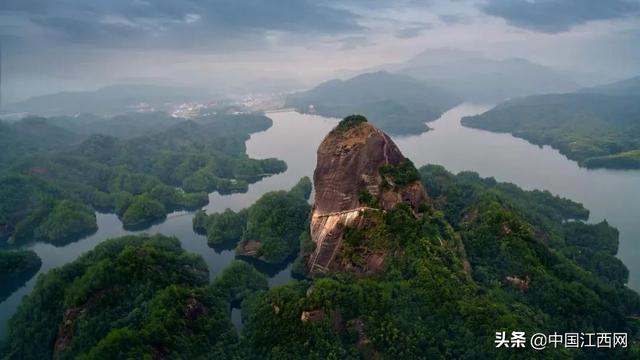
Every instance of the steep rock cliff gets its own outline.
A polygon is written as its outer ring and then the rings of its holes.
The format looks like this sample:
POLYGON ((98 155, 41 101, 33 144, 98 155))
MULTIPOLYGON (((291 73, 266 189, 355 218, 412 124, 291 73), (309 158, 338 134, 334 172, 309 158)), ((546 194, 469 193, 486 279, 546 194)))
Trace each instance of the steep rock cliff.
MULTIPOLYGON (((428 197, 419 181, 415 168, 409 160, 405 158, 389 136, 367 122, 365 118, 360 116, 351 116, 346 118, 325 137, 317 152, 317 165, 314 173, 315 201, 311 221, 311 238, 315 245, 315 249, 307 259, 307 269, 312 273, 321 273, 331 271, 351 270, 353 267, 342 261, 340 254, 345 228, 361 228, 367 224, 366 212, 384 212, 404 202, 415 209, 427 201, 428 197)), ((367 256, 365 265, 357 270, 368 272, 380 269, 383 264, 385 254, 373 253, 367 256)))

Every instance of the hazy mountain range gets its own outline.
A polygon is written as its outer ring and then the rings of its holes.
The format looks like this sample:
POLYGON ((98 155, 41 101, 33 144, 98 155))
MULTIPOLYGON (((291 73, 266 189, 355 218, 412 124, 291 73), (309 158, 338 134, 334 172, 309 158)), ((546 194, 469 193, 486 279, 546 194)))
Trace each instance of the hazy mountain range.
POLYGON ((356 72, 343 72, 338 75, 348 77, 363 73, 383 70, 390 72, 408 75, 420 80, 426 81, 466 101, 485 103, 495 103, 510 98, 519 97, 536 94, 567 92, 574 91, 582 87, 579 80, 575 79, 573 75, 520 58, 495 59, 487 57, 479 52, 444 48, 426 50, 405 62, 392 64, 387 64, 356 72))
POLYGON ((468 101, 481 102, 493 102, 511 98, 535 94, 573 91, 582 87, 569 76, 544 66, 536 64, 524 59, 514 58, 499 60, 490 59, 476 54, 457 50, 441 50, 439 51, 426 51, 408 61, 400 67, 399 72, 413 76, 418 79, 426 80, 468 101))
POLYGON ((336 79, 325 82, 308 91, 293 94, 286 99, 285 106, 293 107, 302 112, 314 112, 324 116, 341 118, 353 114, 363 114, 383 130, 396 134, 422 133, 428 129, 424 123, 436 119, 445 111, 460 102, 459 98, 438 87, 405 75, 381 71, 356 76, 347 80, 336 79))
POLYGON ((592 93, 597 93, 609 95, 640 96, 640 75, 634 77, 609 84, 604 85, 585 88, 579 92, 592 93))
POLYGON ((47 116, 70 115, 81 113, 90 113, 100 115, 113 115, 142 109, 149 110, 161 110, 165 108, 167 103, 185 101, 201 96, 195 90, 187 88, 138 84, 119 84, 98 89, 94 91, 84 91, 62 92, 32 97, 26 100, 5 106, 4 112, 11 113, 28 113, 47 116))

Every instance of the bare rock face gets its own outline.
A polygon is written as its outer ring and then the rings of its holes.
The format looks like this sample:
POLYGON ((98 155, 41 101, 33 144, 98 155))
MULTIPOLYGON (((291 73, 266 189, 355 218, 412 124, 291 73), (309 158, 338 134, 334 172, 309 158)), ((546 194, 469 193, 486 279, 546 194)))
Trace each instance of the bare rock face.
MULTIPOLYGON (((415 180, 397 187, 392 178, 381 174, 381 168, 386 165, 396 166, 407 162, 413 170, 413 165, 405 158, 389 136, 368 123, 365 118, 354 116, 345 119, 325 137, 317 152, 317 164, 314 174, 315 201, 311 222, 311 236, 316 248, 307 261, 307 268, 312 274, 345 269, 334 261, 340 251, 344 229, 348 227, 365 227, 365 219, 362 215, 366 211, 386 211, 403 202, 415 209, 428 199, 421 182, 415 180)), ((384 256, 377 254, 375 259, 370 259, 372 264, 381 267, 384 256)))

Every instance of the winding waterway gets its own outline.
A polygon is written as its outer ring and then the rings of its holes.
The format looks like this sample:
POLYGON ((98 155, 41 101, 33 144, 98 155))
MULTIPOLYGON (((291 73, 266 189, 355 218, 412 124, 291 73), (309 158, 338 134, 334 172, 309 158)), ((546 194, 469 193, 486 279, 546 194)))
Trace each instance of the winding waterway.
POLYGON ((489 110, 489 106, 464 104, 449 111, 436 121, 428 125, 435 130, 416 136, 395 139, 405 156, 413 160, 417 167, 428 163, 441 164, 453 172, 468 170, 477 171, 482 177, 493 177, 500 181, 511 182, 527 190, 542 189, 581 203, 590 211, 589 222, 599 222, 605 219, 620 231, 620 244, 618 256, 630 270, 629 286, 640 291, 640 192, 640 171, 624 170, 591 170, 579 167, 575 161, 570 160, 556 150, 548 146, 540 147, 508 134, 499 134, 460 126, 460 118, 489 110))
MULTIPOLYGON (((630 286, 640 290, 640 251, 635 244, 640 238, 640 171, 586 170, 549 147, 539 147, 506 134, 497 134, 460 126, 461 117, 484 112, 489 106, 464 104, 447 112, 439 119, 429 124, 434 130, 420 135, 394 138, 403 153, 419 166, 429 163, 441 164, 451 171, 473 170, 486 177, 493 176, 498 180, 512 182, 526 189, 544 189, 582 203, 591 211, 590 221, 597 222, 606 219, 620 230, 620 257, 630 270, 630 286)), ((248 192, 241 194, 221 195, 217 193, 210 194, 210 203, 205 208, 209 213, 222 211, 227 208, 238 210, 249 206, 267 191, 289 189, 303 176, 312 176, 316 160, 316 149, 323 138, 338 120, 289 112, 269 113, 274 122, 274 126, 263 132, 253 134, 247 142, 247 152, 250 157, 257 158, 277 157, 287 162, 288 170, 281 174, 267 178, 250 186, 248 192)), ((235 258, 233 248, 209 248, 205 236, 195 234, 192 229, 193 212, 177 212, 169 215, 165 221, 142 232, 172 235, 180 239, 184 249, 202 256, 208 264, 211 276, 215 277, 235 258)), ((39 243, 30 246, 44 261, 39 274, 68 263, 106 239, 133 233, 123 229, 122 224, 114 214, 97 214, 99 232, 61 248, 39 243)), ((8 320, 15 311, 22 298, 32 290, 36 280, 37 275, 0 304, 0 339, 6 336, 8 320)), ((291 279, 291 263, 280 267, 260 268, 268 274, 270 286, 286 283, 291 279)), ((239 323, 239 311, 233 313, 234 323, 239 323)))

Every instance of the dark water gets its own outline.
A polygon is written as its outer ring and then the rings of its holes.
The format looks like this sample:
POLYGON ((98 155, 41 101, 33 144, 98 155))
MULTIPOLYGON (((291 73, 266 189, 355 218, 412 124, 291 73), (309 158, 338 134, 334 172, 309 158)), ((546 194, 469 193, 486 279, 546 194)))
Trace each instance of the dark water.
MULTIPOLYGON (((538 147, 506 134, 498 134, 462 127, 459 122, 462 116, 477 114, 487 110, 488 106, 464 104, 449 111, 438 120, 429 124, 434 130, 420 135, 394 139, 404 154, 418 166, 430 163, 442 164, 451 171, 474 170, 485 176, 494 176, 497 180, 512 182, 526 189, 544 189, 582 203, 591 211, 590 221, 598 222, 605 218, 620 230, 620 257, 630 270, 630 286, 640 290, 640 250, 635 244, 640 238, 640 171, 586 170, 549 147, 538 147)), ((269 114, 275 125, 266 131, 254 134, 247 143, 247 153, 254 158, 276 157, 286 161, 289 168, 285 173, 270 177, 250 186, 248 192, 243 194, 221 195, 216 193, 210 194, 210 204, 206 206, 208 212, 217 212, 229 208, 237 210, 250 206, 266 191, 290 189, 302 176, 311 176, 315 165, 316 149, 323 138, 338 120, 287 112, 269 114)), ((207 263, 213 278, 235 258, 233 248, 212 248, 207 245, 205 237, 194 233, 191 224, 193 213, 180 212, 172 214, 162 223, 143 232, 173 235, 180 239, 184 250, 202 255, 207 263)), ((98 233, 79 241, 60 248, 45 244, 36 244, 31 247, 42 258, 43 264, 40 274, 69 262, 108 238, 129 234, 114 214, 98 214, 98 233)), ((0 305, 0 338, 6 335, 6 322, 13 313, 24 295, 31 291, 35 282, 35 277, 0 305)), ((291 263, 279 268, 261 268, 269 277, 270 286, 286 283, 291 279, 291 263)), ((231 315, 235 325, 240 326, 240 310, 234 309, 231 315)))

